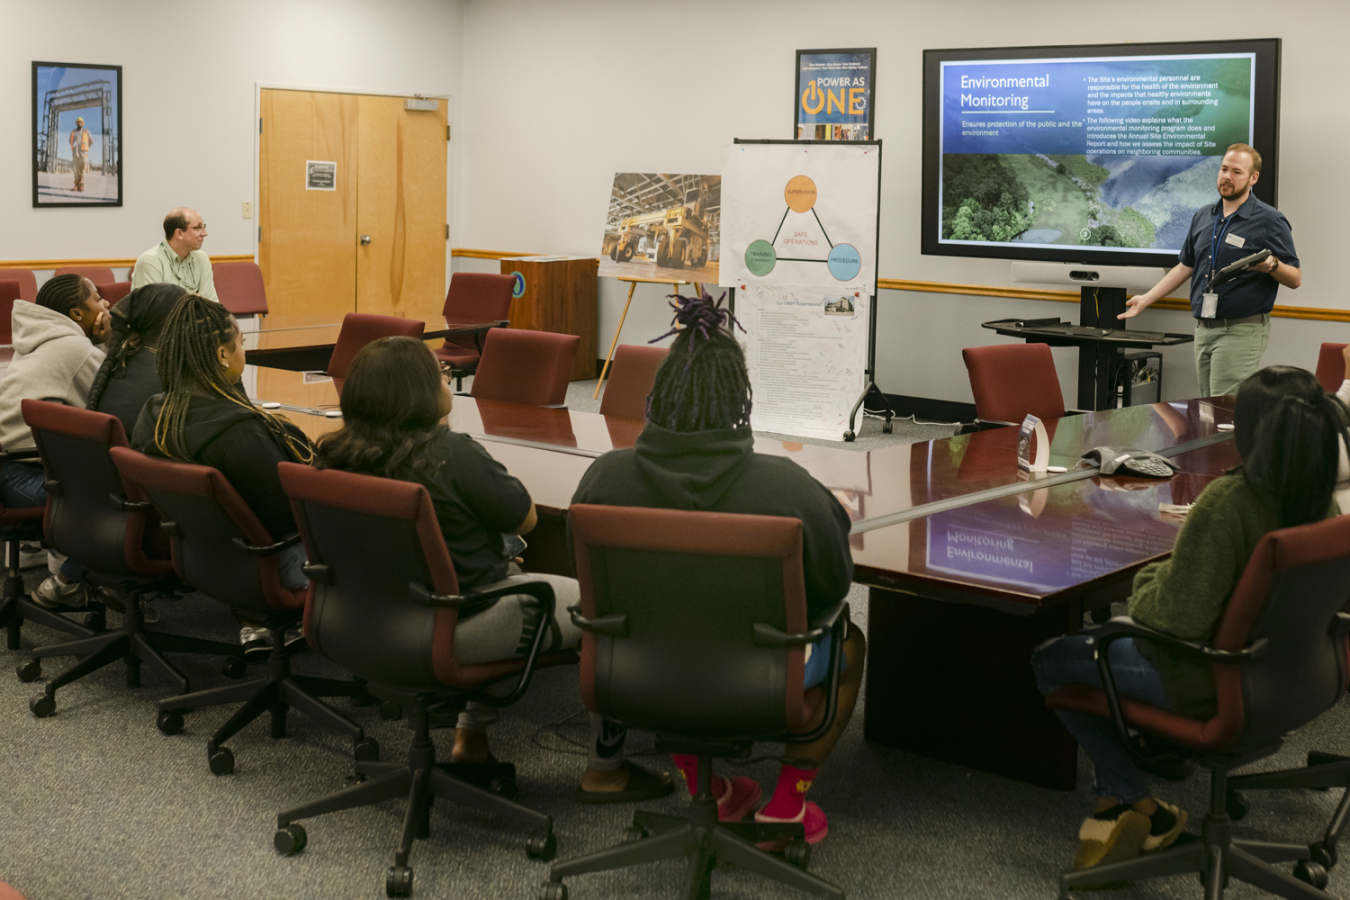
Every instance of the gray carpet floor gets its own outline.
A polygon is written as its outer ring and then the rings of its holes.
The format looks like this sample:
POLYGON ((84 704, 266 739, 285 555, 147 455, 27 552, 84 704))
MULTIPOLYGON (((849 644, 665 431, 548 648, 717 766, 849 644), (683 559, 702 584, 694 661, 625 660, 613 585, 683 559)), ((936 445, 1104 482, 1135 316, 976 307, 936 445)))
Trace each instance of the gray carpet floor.
MULTIPOLYGON (((42 683, 22 684, 11 673, 31 648, 62 639, 58 633, 27 625, 21 652, 0 652, 11 670, 0 673, 0 877, 32 900, 143 900, 150 897, 207 900, 378 898, 401 828, 403 804, 398 801, 307 820, 309 846, 294 858, 280 858, 271 846, 277 811, 339 789, 353 767, 349 741, 292 712, 286 739, 271 739, 264 719, 229 741, 236 758, 235 773, 217 778, 208 770, 206 739, 233 711, 222 707, 190 714, 183 732, 165 737, 155 727, 154 701, 168 694, 168 686, 147 675, 142 687, 128 690, 120 663, 58 691, 56 715, 38 720, 27 709, 42 683)), ((1077 828, 1089 804, 1090 765, 1082 758, 1076 792, 1050 791, 867 743, 857 714, 810 796, 830 815, 830 836, 815 848, 811 870, 841 886, 850 898, 1052 898, 1076 845, 1077 828)), ((561 858, 616 844, 635 806, 580 806, 570 799, 585 761, 577 743, 585 733, 574 668, 541 671, 524 700, 507 711, 491 735, 496 756, 517 763, 521 801, 554 817, 561 858)), ((430 838, 413 847, 414 897, 453 900, 535 898, 548 866, 525 856, 525 833, 508 823, 441 804, 432 813, 430 838)), ((1292 791, 1248 794, 1253 811, 1238 826, 1239 835, 1304 842, 1318 838, 1341 792, 1292 791)), ((674 897, 680 868, 673 863, 569 879, 572 900, 674 897)), ((237 631, 229 611, 200 594, 161 603, 160 630, 226 639, 237 631)), ((1350 708, 1344 703, 1293 736, 1280 754, 1258 764, 1259 769, 1298 765, 1309 748, 1350 753, 1350 708)), ((379 741, 385 761, 404 758, 411 734, 405 722, 382 720, 374 707, 355 708, 333 701, 379 741)), ((1198 879, 1181 877, 1096 893, 1123 900, 1201 897, 1198 879)), ((729 867, 714 873, 714 897, 737 898, 795 897, 729 867)), ((1181 804, 1197 819, 1206 802, 1207 781, 1199 774, 1184 783, 1161 783, 1156 793, 1181 804)), ((175 657, 196 688, 226 683, 215 657, 175 657)), ((778 748, 767 744, 763 761, 720 771, 751 775, 771 790, 778 748)), ((304 674, 341 675, 329 662, 302 653, 294 668, 304 674)), ((667 760, 644 755, 651 739, 634 734, 629 749, 646 765, 673 771, 667 760)), ((856 585, 850 598, 854 620, 866 629, 868 594, 856 585)), ((678 796, 640 807, 670 812, 679 808, 678 796)), ((1345 876, 1333 869, 1330 890, 1346 894, 1345 876)), ((1256 897, 1258 891, 1233 883, 1230 898, 1256 897)), ((55 658, 44 666, 44 679, 72 661, 55 658)), ((882 441, 879 422, 868 421, 865 439, 882 441)), ((443 755, 449 753, 450 731, 436 732, 443 755)), ((904 441, 902 426, 887 441, 904 441)), ((572 393, 591 396, 580 382, 572 393)))

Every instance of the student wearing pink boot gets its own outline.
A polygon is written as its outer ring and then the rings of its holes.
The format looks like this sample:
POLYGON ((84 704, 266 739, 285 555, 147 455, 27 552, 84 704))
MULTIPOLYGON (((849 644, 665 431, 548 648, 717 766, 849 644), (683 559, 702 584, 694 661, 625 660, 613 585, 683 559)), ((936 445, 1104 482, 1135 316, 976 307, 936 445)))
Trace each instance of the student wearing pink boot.
MULTIPOLYGON (((584 476, 571 502, 580 503, 784 516, 801 519, 808 614, 814 616, 836 605, 848 592, 852 579, 848 515, 831 492, 788 458, 755 454, 750 424, 751 392, 742 351, 728 328, 729 314, 707 296, 677 299, 675 321, 679 327, 669 355, 658 371, 649 400, 646 424, 633 449, 610 452, 595 462, 584 476)), ((824 812, 804 797, 851 718, 862 678, 866 639, 853 627, 843 647, 845 671, 841 679, 836 719, 827 734, 811 744, 788 744, 774 793, 755 817, 760 822, 802 822, 808 843, 819 842, 829 830, 824 812)), ((625 791, 633 766, 622 759, 622 730, 607 724, 605 747, 593 752, 579 794, 588 802, 600 802, 605 791, 625 791)), ((722 821, 739 821, 760 805, 761 786, 747 776, 714 777, 713 788, 722 821)), ((804 686, 812 687, 825 681, 831 637, 810 648, 804 686)), ((689 785, 697 784, 697 758, 680 756, 673 758, 689 785)))

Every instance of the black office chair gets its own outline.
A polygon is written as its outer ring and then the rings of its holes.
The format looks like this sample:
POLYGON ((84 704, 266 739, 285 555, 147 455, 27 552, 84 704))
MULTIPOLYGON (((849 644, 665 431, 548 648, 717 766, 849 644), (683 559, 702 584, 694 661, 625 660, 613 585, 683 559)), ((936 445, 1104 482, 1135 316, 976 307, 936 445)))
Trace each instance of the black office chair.
POLYGON ((552 616, 554 595, 547 582, 531 582, 487 593, 462 594, 427 491, 420 484, 283 463, 279 471, 307 549, 311 590, 306 609, 307 636, 313 649, 366 678, 373 695, 413 710, 414 736, 406 763, 357 762, 356 784, 341 792, 279 813, 274 844, 286 856, 303 850, 308 836, 297 820, 405 796, 409 800, 395 865, 387 872, 386 891, 392 898, 411 894, 413 873, 407 862, 414 839, 428 838, 430 809, 434 799, 448 799, 466 807, 498 813, 534 831, 525 848, 531 857, 549 860, 557 848, 550 817, 514 803, 514 766, 497 763, 480 766, 438 763, 429 730, 428 705, 449 713, 473 700, 503 707, 521 698, 537 666, 575 662, 575 653, 538 654, 548 628, 540 628, 526 658, 462 666, 455 658, 454 637, 460 606, 506 595, 529 594, 537 600, 543 622, 552 616), (510 678, 515 684, 504 694, 491 694, 488 689, 510 678))
POLYGON ((289 590, 281 584, 276 554, 300 541, 298 533, 276 542, 218 469, 152 457, 118 446, 110 452, 124 483, 142 489, 165 518, 161 527, 171 537, 173 563, 178 576, 212 598, 265 624, 272 642, 265 675, 235 684, 160 700, 157 725, 164 734, 174 734, 182 729, 185 712, 228 703, 244 703, 212 736, 206 747, 211 771, 219 776, 234 771, 234 754, 223 743, 255 719, 269 712, 272 738, 286 737, 286 713, 291 706, 354 739, 356 759, 378 760, 378 743, 364 735, 362 728, 318 699, 325 696, 369 697, 368 692, 358 683, 294 675, 283 637, 285 630, 300 623, 307 590, 289 590))
POLYGON ((657 732, 657 751, 698 756, 698 781, 691 804, 681 817, 638 812, 623 845, 554 864, 539 894, 541 900, 566 900, 568 892, 561 878, 672 858, 687 859, 680 895, 691 900, 708 896, 712 870, 719 860, 816 896, 842 898, 842 890, 805 871, 810 856, 801 824, 720 823, 712 793, 713 757, 743 757, 755 740, 809 742, 822 736, 834 722, 842 649, 848 625, 847 604, 840 604, 818 622, 807 622, 800 520, 790 518, 575 504, 568 509, 582 599, 574 621, 586 632, 582 642, 581 691, 587 708, 628 727, 657 732), (828 681, 821 687, 803 691, 805 646, 833 632, 828 681), (789 840, 783 860, 755 847, 758 842, 789 840), (825 716, 817 728, 803 733, 823 704, 825 716))
POLYGON ((1207 645, 1156 632, 1126 618, 1113 619, 1095 633, 1098 663, 1105 689, 1072 684, 1046 697, 1049 706, 1110 717, 1131 755, 1141 754, 1131 730, 1188 750, 1198 764, 1211 770, 1210 808, 1204 818, 1199 840, 1183 838, 1167 850, 1060 876, 1061 892, 1184 873, 1198 873, 1206 884, 1206 900, 1220 900, 1229 876, 1287 898, 1327 898, 1325 860, 1319 861, 1308 845, 1234 839, 1228 797, 1230 771, 1277 752, 1288 732, 1312 720, 1337 702, 1346 690, 1350 592, 1350 515, 1311 524, 1272 532, 1261 539, 1223 612, 1213 639, 1207 645), (1213 717, 1203 722, 1116 695, 1105 650, 1111 642, 1127 637, 1154 641, 1211 664, 1217 693, 1217 710, 1213 717), (1274 867, 1276 862, 1297 862, 1292 876, 1274 867))
POLYGON ((152 506, 136 487, 124 485, 111 459, 110 448, 128 446, 123 426, 115 416, 51 402, 25 399, 20 405, 46 469, 48 498, 44 523, 45 538, 51 546, 89 568, 91 582, 129 593, 120 631, 35 649, 32 660, 19 668, 19 678, 27 683, 41 676, 41 659, 53 656, 76 656, 80 661, 48 681, 43 694, 29 704, 38 718, 54 714, 56 690, 119 659, 125 661, 128 687, 139 687, 142 662, 149 665, 182 693, 189 689, 189 680, 161 654, 168 652, 216 654, 242 659, 241 646, 145 630, 141 599, 148 594, 166 595, 189 589, 177 579, 152 506))

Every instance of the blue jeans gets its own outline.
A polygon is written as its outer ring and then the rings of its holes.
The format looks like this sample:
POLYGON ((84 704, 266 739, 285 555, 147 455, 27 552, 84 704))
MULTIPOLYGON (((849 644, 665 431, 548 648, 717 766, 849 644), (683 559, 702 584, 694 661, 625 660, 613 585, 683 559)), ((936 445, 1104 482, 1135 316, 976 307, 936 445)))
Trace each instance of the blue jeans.
MULTIPOLYGON (((1149 797, 1147 782, 1120 741, 1111 719, 1060 708, 1055 714, 1095 764, 1095 793, 1100 797, 1114 797, 1128 805, 1149 797)), ((1035 650, 1032 662, 1039 690, 1046 695, 1072 683, 1101 688, 1101 680, 1093 654, 1092 631, 1047 641, 1035 650)), ((1172 703, 1153 664, 1139 652, 1132 639, 1124 638, 1111 643, 1109 650, 1110 668, 1118 694, 1164 709, 1172 710, 1172 703)))
MULTIPOLYGON (((29 508, 45 506, 48 496, 44 486, 45 471, 41 463, 17 462, 0 463, 0 501, 8 508, 29 508)), ((68 583, 82 582, 87 575, 87 569, 76 561, 68 557, 61 567, 61 574, 68 583)))
POLYGON ((307 588, 309 584, 309 578, 301 571, 307 560, 306 550, 302 541, 277 553, 277 562, 279 570, 279 578, 282 586, 290 590, 301 590, 307 588))

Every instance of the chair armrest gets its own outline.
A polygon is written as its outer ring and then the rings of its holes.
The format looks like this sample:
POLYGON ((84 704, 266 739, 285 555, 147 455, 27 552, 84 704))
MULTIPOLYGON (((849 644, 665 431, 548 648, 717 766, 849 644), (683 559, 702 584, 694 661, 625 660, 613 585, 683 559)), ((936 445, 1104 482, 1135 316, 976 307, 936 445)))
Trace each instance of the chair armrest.
POLYGON ((147 501, 130 501, 118 494, 109 493, 109 502, 113 509, 123 512, 149 512, 154 510, 153 504, 147 501))
POLYGON ((475 693, 471 699, 496 707, 508 706, 519 700, 530 684, 544 640, 552 631, 550 626, 554 617, 556 602, 552 586, 546 581, 523 581, 490 591, 465 595, 465 599, 477 600, 503 596, 525 594, 533 597, 538 603, 540 619, 523 667, 513 688, 504 696, 491 694, 485 689, 475 693))
POLYGON ((824 716, 818 726, 809 732, 790 736, 788 743, 809 743, 819 740, 832 728, 837 714, 839 682, 842 673, 843 645, 851 625, 850 612, 847 602, 842 602, 822 617, 822 621, 828 619, 830 623, 829 630, 835 635, 831 645, 827 677, 824 685, 826 705, 824 716))
POLYGON ((1115 641, 1127 637, 1148 639, 1204 660, 1238 664, 1261 657, 1268 649, 1268 639, 1261 638, 1239 651, 1224 651, 1193 641, 1188 641, 1147 627, 1127 616, 1113 618, 1092 633, 1094 653, 1112 721, 1121 744, 1135 761, 1146 764, 1159 762, 1171 754, 1148 754, 1142 751, 1130 733, 1124 718, 1120 700, 1109 665, 1109 645, 1115 641))
POLYGON ((250 556, 257 557, 263 557, 273 555, 300 542, 302 536, 297 532, 285 537, 281 540, 267 545, 254 545, 250 544, 240 537, 231 538, 232 545, 238 550, 250 556))
POLYGON ((848 607, 846 601, 842 601, 834 607, 824 613, 811 623, 810 630, 804 633, 787 633, 775 627, 761 623, 754 623, 754 646, 780 648, 800 646, 817 643, 832 631, 839 617, 847 612, 848 607))
POLYGON ((587 619, 580 614, 580 605, 575 605, 567 608, 570 618, 573 624, 583 631, 613 637, 623 638, 628 636, 628 617, 624 614, 613 614, 599 617, 595 619, 587 619))
POLYGON ((40 458, 39 452, 34 448, 30 449, 9 451, 0 451, 0 462, 6 462, 26 460, 34 460, 40 458))

